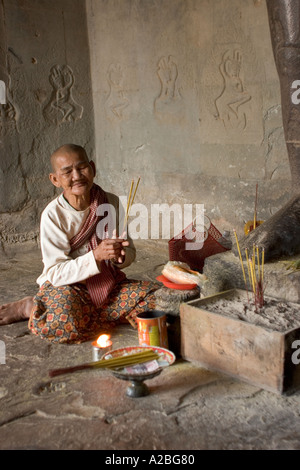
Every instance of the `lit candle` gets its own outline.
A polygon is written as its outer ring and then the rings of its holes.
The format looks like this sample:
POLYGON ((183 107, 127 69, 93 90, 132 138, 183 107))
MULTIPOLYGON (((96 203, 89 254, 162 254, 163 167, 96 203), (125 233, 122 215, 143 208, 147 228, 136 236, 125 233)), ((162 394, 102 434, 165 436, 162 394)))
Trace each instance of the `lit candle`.
POLYGON ((112 347, 112 341, 110 340, 110 336, 106 334, 101 334, 96 341, 92 342, 93 352, 93 361, 96 361, 100 360, 103 355, 108 352, 111 351, 112 347))

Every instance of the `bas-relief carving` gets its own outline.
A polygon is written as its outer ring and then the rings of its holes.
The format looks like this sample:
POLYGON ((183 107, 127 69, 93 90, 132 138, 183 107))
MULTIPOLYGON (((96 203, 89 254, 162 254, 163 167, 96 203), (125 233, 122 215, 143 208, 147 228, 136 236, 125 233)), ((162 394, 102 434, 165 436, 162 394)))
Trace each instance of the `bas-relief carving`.
POLYGON ((20 233, 7 233, 7 230, 3 229, 5 230, 1 230, 0 235, 0 241, 8 244, 21 243, 31 240, 36 240, 38 243, 39 235, 39 230, 20 233))
MULTIPOLYGON (((184 110, 182 97, 179 89, 177 85, 178 71, 178 67, 173 57, 171 56, 159 58, 157 69, 157 73, 161 86, 160 92, 154 101, 154 114, 160 121, 171 122, 175 123, 182 120, 184 110)), ((130 100, 127 98, 123 83, 124 79, 124 74, 120 64, 111 64, 108 69, 107 74, 107 79, 109 86, 109 93, 104 106, 107 119, 112 123, 116 123, 124 120, 128 113, 124 111, 130 104, 130 100)))
MULTIPOLYGON (((247 71, 249 66, 249 60, 241 45, 237 43, 231 44, 217 44, 214 48, 210 58, 204 70, 200 92, 200 96, 202 96, 200 114, 201 119, 200 130, 205 141, 217 143, 243 143, 256 141, 257 119, 253 119, 254 114, 258 109, 258 96, 253 92, 255 85, 249 83, 247 71)), ((262 132, 260 131, 260 140, 262 137, 262 132)))
POLYGON ((173 57, 171 56, 160 58, 157 68, 157 75, 160 81, 161 87, 160 93, 154 101, 154 111, 157 118, 162 121, 170 121, 175 122, 183 118, 182 111, 183 113, 183 102, 181 94, 177 84, 178 74, 178 67, 173 57))
MULTIPOLYGON (((20 114, 19 108, 16 104, 14 96, 14 91, 12 85, 12 72, 11 74, 12 66, 11 67, 12 52, 11 48, 4 50, 2 47, 2 53, 0 67, 0 140, 6 136, 12 136, 19 131, 18 126, 18 122, 20 114)), ((1 28, 0 33, 0 39, 5 45, 5 32, 1 28)))
POLYGON ((248 102, 251 98, 250 94, 245 88, 243 81, 240 76, 240 73, 242 65, 242 54, 239 50, 235 50, 227 50, 224 54, 219 69, 224 81, 224 87, 219 97, 214 101, 218 112, 217 118, 221 120, 226 130, 227 129, 245 130, 247 124, 247 109, 243 105, 248 102))
POLYGON ((51 123, 58 124, 66 122, 73 122, 81 119, 83 112, 83 107, 76 102, 73 96, 72 91, 75 79, 72 69, 67 65, 56 65, 51 68, 49 80, 53 88, 52 94, 50 100, 44 109, 43 113, 46 120, 51 123))
POLYGON ((251 143, 260 144, 264 138, 262 116, 261 119, 262 99, 261 93, 264 77, 263 73, 264 67, 260 67, 257 52, 253 46, 248 32, 245 28, 245 23, 241 24, 240 4, 233 1, 231 9, 214 7, 214 22, 215 28, 211 38, 212 47, 210 51, 202 51, 207 58, 201 71, 201 76, 199 88, 200 102, 199 110, 201 119, 200 128, 202 142, 228 144, 240 144, 251 143))
POLYGON ((263 161, 261 167, 263 170, 263 176, 265 180, 273 180, 278 179, 290 181, 290 171, 288 157, 283 150, 285 145, 284 136, 284 132, 282 125, 281 105, 275 105, 266 110, 263 120, 264 130, 264 139, 263 144, 266 150, 265 153, 265 160, 263 164, 263 161))
POLYGON ((120 122, 124 117, 124 110, 129 106, 130 102, 126 95, 123 84, 124 76, 122 68, 120 64, 111 64, 108 69, 107 74, 107 79, 109 86, 109 94, 107 99, 105 102, 105 110, 107 119, 113 122, 120 122))
POLYGON ((0 104, 0 139, 8 135, 12 136, 16 132, 18 132, 18 122, 20 114, 18 106, 15 103, 12 96, 11 81, 9 76, 7 82, 8 86, 5 87, 6 99, 5 98, 6 104, 0 104))

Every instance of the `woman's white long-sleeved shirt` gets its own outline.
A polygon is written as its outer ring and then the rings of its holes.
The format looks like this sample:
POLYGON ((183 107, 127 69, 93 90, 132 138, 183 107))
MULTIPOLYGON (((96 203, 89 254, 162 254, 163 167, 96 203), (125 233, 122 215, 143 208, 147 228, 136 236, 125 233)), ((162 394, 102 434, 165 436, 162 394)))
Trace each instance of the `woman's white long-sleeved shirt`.
MULTIPOLYGON (((40 287, 45 281, 49 281, 52 285, 57 286, 67 285, 82 282, 100 272, 94 256, 93 251, 89 251, 88 242, 72 252, 70 246, 70 241, 80 230, 89 214, 89 208, 82 211, 75 210, 66 200, 62 193, 47 205, 41 216, 40 231, 40 240, 42 256, 44 267, 43 271, 37 280, 40 287)), ((135 249, 130 239, 130 246, 126 248, 126 255, 124 263, 117 267, 122 268, 130 265, 135 260, 135 249)), ((117 215, 118 213, 118 201, 116 197, 109 198, 109 193, 107 193, 108 198, 108 202, 114 205, 117 215)))

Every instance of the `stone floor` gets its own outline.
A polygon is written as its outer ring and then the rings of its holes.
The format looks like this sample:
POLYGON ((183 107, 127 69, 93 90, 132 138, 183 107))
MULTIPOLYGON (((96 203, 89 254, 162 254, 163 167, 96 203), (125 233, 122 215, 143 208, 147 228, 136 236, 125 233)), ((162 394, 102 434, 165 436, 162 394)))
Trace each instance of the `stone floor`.
MULTIPOLYGON (((218 373, 204 369, 178 358, 175 363, 156 377, 146 382, 151 392, 147 397, 129 398, 126 394, 128 382, 118 379, 106 370, 88 370, 60 376, 50 379, 49 374, 50 369, 75 365, 92 361, 91 345, 87 343, 73 346, 53 345, 29 334, 25 321, 16 324, 0 327, 0 339, 5 345, 5 364, 0 364, 0 449, 17 450, 125 450, 129 451, 148 450, 248 450, 300 450, 300 391, 288 396, 280 396, 218 373)), ((0 303, 15 299, 26 294, 33 294, 36 288, 35 280, 41 269, 39 250, 16 250, 7 254, 1 252, 0 291, 0 303)), ((150 245, 141 247, 137 260, 127 271, 128 276, 154 280, 168 258, 166 250, 150 245)), ((114 348, 138 344, 137 332, 129 326, 121 326, 112 332, 114 348)))

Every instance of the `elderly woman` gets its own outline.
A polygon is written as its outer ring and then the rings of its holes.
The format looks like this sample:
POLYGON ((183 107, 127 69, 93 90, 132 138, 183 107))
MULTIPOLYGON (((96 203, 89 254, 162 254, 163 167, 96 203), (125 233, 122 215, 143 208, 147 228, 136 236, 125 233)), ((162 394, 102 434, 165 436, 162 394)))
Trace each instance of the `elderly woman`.
POLYGON ((0 306, 0 325, 6 324, 29 318, 29 328, 32 333, 53 342, 76 343, 89 340, 118 322, 127 321, 136 328, 136 314, 155 308, 154 292, 158 287, 154 282, 129 280, 121 269, 130 265, 135 260, 135 249, 131 240, 116 236, 116 223, 112 232, 113 215, 118 213, 117 198, 113 198, 94 182, 95 166, 88 158, 84 148, 68 143, 56 150, 51 157, 52 172, 49 176, 52 184, 62 189, 62 193, 45 207, 41 217, 40 236, 44 269, 37 281, 40 287, 35 297, 26 297, 18 301, 0 306), (105 218, 101 207, 112 213, 105 218))

